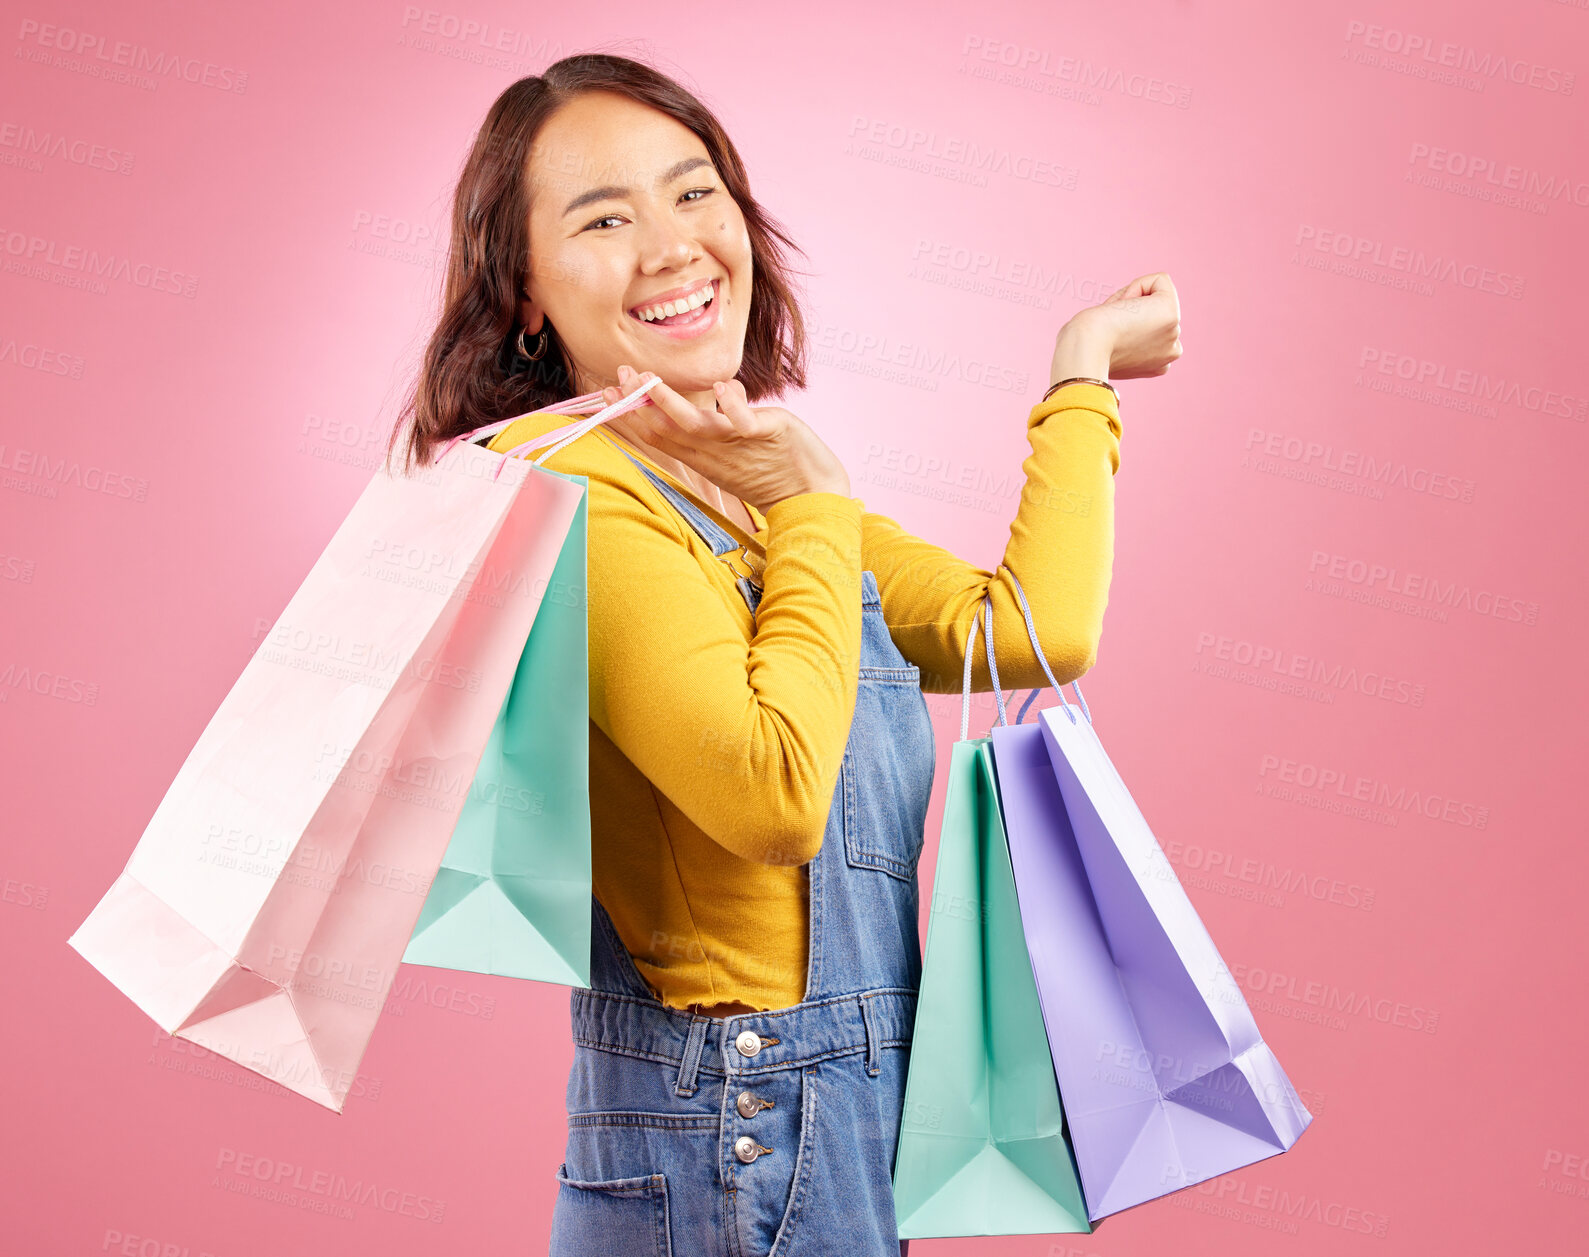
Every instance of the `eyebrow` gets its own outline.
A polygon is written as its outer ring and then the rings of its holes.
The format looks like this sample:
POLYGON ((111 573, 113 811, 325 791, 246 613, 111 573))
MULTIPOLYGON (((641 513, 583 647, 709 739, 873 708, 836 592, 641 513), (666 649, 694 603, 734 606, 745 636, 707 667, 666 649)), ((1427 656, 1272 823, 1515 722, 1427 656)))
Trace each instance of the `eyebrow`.
MULTIPOLYGON (((589 204, 609 199, 621 198, 630 194, 631 188, 618 185, 607 185, 588 190, 573 199, 564 210, 564 217, 589 204)), ((658 186, 669 184, 694 169, 712 164, 707 158, 698 156, 683 159, 662 173, 658 181, 658 186)))

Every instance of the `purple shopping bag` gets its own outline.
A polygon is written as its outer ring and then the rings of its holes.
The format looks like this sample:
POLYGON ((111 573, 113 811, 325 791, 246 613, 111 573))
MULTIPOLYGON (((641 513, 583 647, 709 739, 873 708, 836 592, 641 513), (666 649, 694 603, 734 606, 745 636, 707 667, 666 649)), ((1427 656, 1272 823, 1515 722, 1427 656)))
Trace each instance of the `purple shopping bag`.
POLYGON ((1012 725, 1001 723, 991 730, 995 766, 1024 929, 1090 1220, 1105 1216, 1288 1150, 1312 1120, 1271 1049, 1265 1044, 1243 995, 1096 735, 1079 687, 1071 683, 1081 710, 1067 703, 1043 656, 1024 593, 1015 581, 1033 647, 1062 704, 1042 711, 1033 726, 1020 723, 1038 690, 1032 692, 1012 725))

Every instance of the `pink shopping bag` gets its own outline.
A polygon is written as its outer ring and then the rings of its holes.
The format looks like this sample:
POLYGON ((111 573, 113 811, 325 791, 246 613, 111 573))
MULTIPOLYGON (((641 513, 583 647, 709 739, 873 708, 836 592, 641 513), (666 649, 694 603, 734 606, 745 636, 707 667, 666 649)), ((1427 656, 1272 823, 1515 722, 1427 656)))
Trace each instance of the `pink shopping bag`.
MULTIPOLYGON (((68 942, 168 1033, 191 1040, 340 1113, 457 820, 585 490, 585 481, 454 440, 432 465, 408 475, 378 470, 190 752, 118 878, 68 942)), ((593 393, 547 409, 557 413, 599 412, 560 431, 569 437, 640 404, 654 380, 608 407, 593 393)))

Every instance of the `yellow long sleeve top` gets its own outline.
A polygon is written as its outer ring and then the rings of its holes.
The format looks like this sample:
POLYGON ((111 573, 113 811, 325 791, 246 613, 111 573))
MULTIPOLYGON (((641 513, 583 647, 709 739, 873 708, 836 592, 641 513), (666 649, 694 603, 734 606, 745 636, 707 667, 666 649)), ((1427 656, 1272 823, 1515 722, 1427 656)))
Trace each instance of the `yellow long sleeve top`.
MULTIPOLYGON (((1007 690, 1046 686, 1008 572, 1018 575, 1051 668, 1061 684, 1083 675, 1095 660, 1113 560, 1113 477, 1119 466, 1120 421, 1113 393, 1098 385, 1071 383, 1029 411, 1024 486, 997 576, 865 509, 861 499, 822 491, 797 495, 751 514, 759 529, 753 537, 602 425, 546 459, 546 467, 587 477, 590 757, 593 887, 640 972, 661 1001, 678 1008, 734 1003, 760 1010, 786 1007, 804 999, 808 938, 808 864, 821 845, 855 706, 861 633, 860 571, 874 571, 886 624, 902 654, 920 668, 925 692, 959 693, 971 620, 990 589, 1000 682, 1007 690), (624 451, 673 485, 758 557, 764 593, 754 620, 734 581, 747 570, 743 556, 716 557, 624 451)), ((531 415, 489 441, 499 452, 568 422, 567 416, 531 415)), ((984 651, 974 652, 973 690, 991 691, 984 651)))

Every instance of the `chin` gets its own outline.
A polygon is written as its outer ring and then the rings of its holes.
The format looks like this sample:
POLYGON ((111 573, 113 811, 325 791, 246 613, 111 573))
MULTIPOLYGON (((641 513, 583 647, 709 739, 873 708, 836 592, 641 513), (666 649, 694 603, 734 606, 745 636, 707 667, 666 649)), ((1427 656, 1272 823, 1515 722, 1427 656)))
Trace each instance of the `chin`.
POLYGON ((685 354, 680 354, 677 361, 647 368, 657 372, 669 386, 677 391, 709 391, 714 381, 734 379, 743 364, 743 352, 741 348, 732 355, 715 354, 702 356, 700 360, 692 360, 685 354))

